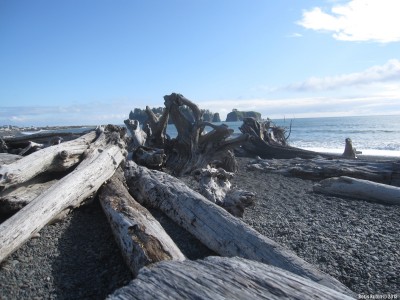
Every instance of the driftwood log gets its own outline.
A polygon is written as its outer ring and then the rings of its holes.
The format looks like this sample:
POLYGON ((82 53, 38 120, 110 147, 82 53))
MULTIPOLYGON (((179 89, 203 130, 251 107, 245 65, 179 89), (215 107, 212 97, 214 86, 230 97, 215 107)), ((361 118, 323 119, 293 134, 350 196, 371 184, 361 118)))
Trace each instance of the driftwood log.
MULTIPOLYGON (((125 144, 123 136, 125 132, 120 130, 114 126, 109 125, 105 129, 99 136, 95 142, 91 144, 85 158, 76 169, 64 177, 50 188, 32 201, 18 212, 4 222, 0 224, 0 262, 2 261, 32 236, 63 211, 72 207, 77 207, 86 199, 95 193, 103 183, 111 177, 126 155, 125 144)), ((48 148, 39 151, 46 151, 48 148)), ((31 154, 34 155, 39 152, 31 154)))
POLYGON ((400 205, 400 188, 388 185, 365 180, 343 176, 341 177, 336 177, 323 180, 313 187, 314 191, 326 194, 336 195, 365 200, 388 204, 395 204, 400 205))
POLYGON ((184 256, 156 219, 152 216, 150 212, 138 203, 132 197, 127 190, 123 173, 121 169, 118 169, 113 176, 101 190, 99 196, 101 205, 111 226, 115 238, 122 252, 124 259, 135 277, 141 268, 149 264, 164 260, 185 260, 184 256))
POLYGON ((320 157, 313 159, 301 159, 299 158, 283 160, 275 159, 257 159, 251 162, 246 166, 250 170, 262 170, 268 172, 275 172, 290 176, 294 176, 306 179, 318 180, 333 177, 347 176, 392 185, 400 186, 399 173, 400 175, 399 163, 394 161, 372 161, 359 159, 357 160, 342 159, 340 158, 328 159, 320 157))
POLYGON ((128 145, 128 151, 130 152, 136 149, 137 147, 145 145, 147 137, 147 135, 140 127, 139 121, 135 120, 128 119, 124 120, 124 123, 131 135, 132 142, 128 145))
POLYGON ((11 164, 0 166, 0 187, 4 188, 25 182, 41 173, 52 171, 63 171, 77 164, 81 159, 83 154, 88 148, 91 143, 95 140, 97 135, 95 131, 93 131, 81 137, 74 140, 57 145, 49 147, 33 153, 11 164))
POLYGON ((262 262, 276 266, 334 289, 348 294, 352 292, 338 281, 329 275, 325 274, 270 239, 260 234, 249 226, 220 207, 206 199, 200 194, 187 187, 182 181, 163 172, 148 169, 129 161, 125 168, 125 175, 130 192, 139 202, 158 208, 178 224, 190 232, 209 248, 223 256, 238 256, 262 262))
POLYGON ((22 156, 13 154, 5 153, 0 153, 0 166, 3 165, 9 164, 14 162, 22 158, 22 156))
POLYGON ((236 257, 232 258, 220 257, 209 257, 203 260, 176 262, 162 262, 141 270, 138 277, 128 285, 115 291, 108 299, 120 300, 135 299, 326 299, 345 300, 353 298, 322 285, 269 265, 236 257))
POLYGON ((244 209, 254 203, 255 194, 251 192, 232 188, 231 184, 229 180, 233 178, 234 173, 230 172, 227 172, 221 168, 217 169, 213 168, 208 168, 206 169, 200 169, 195 171, 194 174, 199 182, 199 192, 209 200, 222 207, 233 215, 239 217, 243 217, 244 209))

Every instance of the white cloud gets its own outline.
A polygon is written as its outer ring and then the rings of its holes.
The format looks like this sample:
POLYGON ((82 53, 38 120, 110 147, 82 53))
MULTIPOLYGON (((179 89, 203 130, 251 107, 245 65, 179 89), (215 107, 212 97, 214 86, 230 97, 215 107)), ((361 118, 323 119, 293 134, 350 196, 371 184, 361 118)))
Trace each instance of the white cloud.
POLYGON ((366 85, 396 81, 400 81, 400 61, 396 59, 392 59, 383 65, 377 65, 360 72, 340 75, 336 76, 320 78, 316 77, 312 77, 302 82, 291 84, 284 89, 299 91, 307 91, 330 90, 353 86, 366 85))
POLYGON ((370 41, 384 43, 395 42, 400 41, 400 20, 399 16, 400 8, 400 0, 353 0, 343 4, 334 4, 329 12, 325 12, 321 7, 316 7, 310 10, 303 11, 303 18, 297 23, 308 29, 322 31, 333 32, 333 37, 338 40, 347 41, 370 41))

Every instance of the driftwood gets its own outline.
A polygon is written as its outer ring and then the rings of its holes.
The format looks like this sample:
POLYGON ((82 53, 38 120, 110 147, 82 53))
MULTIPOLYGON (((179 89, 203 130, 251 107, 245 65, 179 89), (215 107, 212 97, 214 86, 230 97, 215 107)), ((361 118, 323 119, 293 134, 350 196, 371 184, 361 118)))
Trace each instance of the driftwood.
POLYGON ((41 173, 52 171, 63 171, 77 164, 81 159, 82 155, 88 148, 91 142, 95 140, 97 132, 93 131, 83 136, 72 141, 49 147, 33 153, 11 164, 0 166, 0 187, 8 187, 25 182, 41 173))
POLYGON ((334 159, 327 159, 321 157, 313 159, 301 159, 299 158, 283 160, 275 159, 265 160, 259 158, 249 163, 247 167, 250 170, 258 169, 268 172, 276 172, 290 176, 296 176, 305 179, 319 180, 332 177, 346 176, 394 185, 400 185, 398 177, 399 171, 398 163, 393 161, 385 161, 353 160, 336 158, 334 159))
POLYGON ((226 171, 222 169, 209 168, 205 169, 200 169, 195 171, 194 174, 199 182, 199 192, 209 200, 225 209, 233 215, 239 217, 243 217, 244 209, 253 204, 255 195, 254 193, 238 189, 233 189, 229 180, 233 178, 234 173, 226 171))
POLYGON ((250 136, 249 140, 241 145, 241 148, 252 155, 255 155, 265 159, 276 158, 288 159, 289 158, 314 158, 320 154, 316 152, 301 149, 289 146, 287 143, 284 129, 271 124, 271 121, 262 122, 258 122, 253 118, 245 118, 241 127, 239 128, 241 132, 250 136))
POLYGON ((233 132, 233 130, 224 125, 217 126, 211 123, 202 121, 202 114, 198 106, 180 94, 174 93, 168 96, 164 96, 166 111, 169 111, 169 116, 177 129, 178 135, 175 139, 173 139, 166 145, 167 165, 175 174, 180 175, 189 174, 193 171, 200 168, 204 168, 208 165, 218 168, 220 167, 230 172, 235 172, 237 169, 237 164, 232 149, 238 146, 249 137, 246 135, 242 135, 236 138, 228 139, 233 132), (192 112, 194 119, 194 123, 187 119, 180 109, 183 106, 189 107, 192 112), (204 130, 207 125, 213 129, 209 132, 204 134, 204 130))
POLYGON ((129 193, 125 184, 124 176, 122 170, 118 170, 102 189, 100 195, 100 202, 112 228, 115 238, 130 269, 135 277, 142 266, 164 260, 185 260, 184 256, 159 223, 151 214, 150 212, 135 201, 129 193))
POLYGON ((139 202, 158 208, 178 224, 194 235, 207 247, 223 256, 239 256, 259 261, 279 267, 344 293, 351 293, 345 286, 335 279, 317 269, 270 239, 262 235, 240 220, 232 216, 225 210, 206 199, 200 194, 190 189, 180 180, 162 172, 145 168, 137 165, 130 160, 125 167, 125 176, 131 193, 139 202))
POLYGON ((14 162, 22 158, 22 156, 13 154, 5 153, 0 153, 0 166, 3 165, 9 164, 14 162))
POLYGON ((145 145, 147 137, 147 135, 140 127, 140 123, 136 120, 127 119, 123 121, 125 125, 129 131, 131 135, 132 141, 128 146, 128 151, 130 152, 141 146, 145 145))
POLYGON ((352 141, 350 138, 346 138, 345 141, 345 149, 342 155, 345 158, 349 158, 353 159, 357 158, 357 154, 361 154, 361 152, 356 150, 353 146, 352 141))
MULTIPOLYGON (((86 199, 95 193, 102 184, 111 177, 126 155, 124 140, 120 137, 125 133, 114 126, 109 125, 99 136, 95 142, 91 144, 85 158, 76 169, 64 177, 50 188, 32 201, 18 212, 4 222, 0 224, 0 262, 2 261, 32 236, 63 211, 72 207, 77 207, 86 199)), ((45 149, 38 152, 47 150, 45 149)))
POLYGON ((147 121, 144 125, 144 131, 148 133, 149 138, 147 142, 147 146, 151 147, 160 148, 164 148, 167 141, 168 137, 166 133, 166 129, 168 124, 169 114, 169 109, 165 108, 161 116, 157 117, 154 113, 149 106, 146 106, 146 113, 148 117, 147 121))
POLYGON ((33 152, 37 151, 46 147, 46 145, 45 144, 41 144, 30 141, 27 146, 18 153, 18 155, 25 156, 33 152))
POLYGON ((137 163, 146 167, 154 169, 161 169, 165 164, 166 160, 166 156, 163 149, 151 148, 143 146, 140 146, 132 152, 132 159, 137 163))
POLYGON ((56 179, 42 182, 40 179, 31 181, 27 184, 23 184, 17 187, 11 188, 4 191, 0 194, 0 214, 12 214, 23 208, 25 206, 48 189, 59 180, 56 179))
POLYGON ((326 179, 315 185, 313 189, 317 192, 359 199, 389 204, 395 204, 400 205, 400 188, 388 185, 378 183, 366 180, 352 178, 350 177, 343 176, 341 177, 337 177, 326 179))
POLYGON ((208 257, 203 260, 179 262, 175 261, 163 262, 144 268, 140 271, 139 276, 124 287, 119 289, 107 298, 116 300, 139 299, 321 299, 340 300, 355 299, 327 287, 277 268, 257 262, 236 257, 232 258, 220 257, 208 257))

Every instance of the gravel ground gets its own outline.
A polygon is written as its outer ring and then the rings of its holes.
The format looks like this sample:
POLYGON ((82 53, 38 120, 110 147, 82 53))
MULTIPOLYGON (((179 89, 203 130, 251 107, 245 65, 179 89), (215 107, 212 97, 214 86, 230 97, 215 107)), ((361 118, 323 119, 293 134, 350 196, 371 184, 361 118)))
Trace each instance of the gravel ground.
MULTIPOLYGON (((400 282, 398 270, 400 270, 400 207, 383 205, 367 202, 317 194, 312 191, 313 181, 257 171, 247 171, 246 166, 250 159, 239 158, 240 171, 231 182, 239 188, 256 192, 256 204, 246 210, 243 220, 261 233, 292 250, 299 256, 342 282, 355 292, 361 294, 389 294, 400 293, 400 282)), ((40 236, 30 240, 0 265, 0 299, 103 299, 117 288, 126 284, 133 278, 124 264, 100 205, 96 202, 76 210, 66 220, 43 228, 40 232, 40 236)), ((160 212, 152 210, 152 212, 188 258, 195 259, 215 254, 205 247, 192 236, 176 225, 160 212)), ((190 178, 183 179, 196 189, 196 183, 190 178)))

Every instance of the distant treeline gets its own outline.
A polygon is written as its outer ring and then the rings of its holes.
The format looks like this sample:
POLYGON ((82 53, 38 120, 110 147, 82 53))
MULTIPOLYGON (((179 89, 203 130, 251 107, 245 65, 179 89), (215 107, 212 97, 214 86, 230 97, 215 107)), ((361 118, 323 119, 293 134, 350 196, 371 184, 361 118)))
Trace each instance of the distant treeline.
MULTIPOLYGON (((247 117, 252 117, 259 121, 261 118, 261 114, 257 112, 251 111, 245 112, 247 111, 239 111, 236 109, 234 109, 227 115, 226 122, 230 122, 241 121, 247 117)), ((144 124, 148 118, 145 110, 143 109, 135 108, 129 115, 129 119, 138 120, 142 124, 144 124)), ((219 113, 214 113, 206 109, 200 109, 203 114, 203 121, 212 122, 221 122, 219 113)), ((183 114, 190 121, 194 122, 193 114, 190 108, 186 106, 181 106, 180 109, 183 114)), ((154 114, 158 115, 158 116, 162 114, 165 108, 163 107, 156 108, 151 108, 154 114)), ((169 120, 169 124, 173 124, 171 120, 169 120)))

